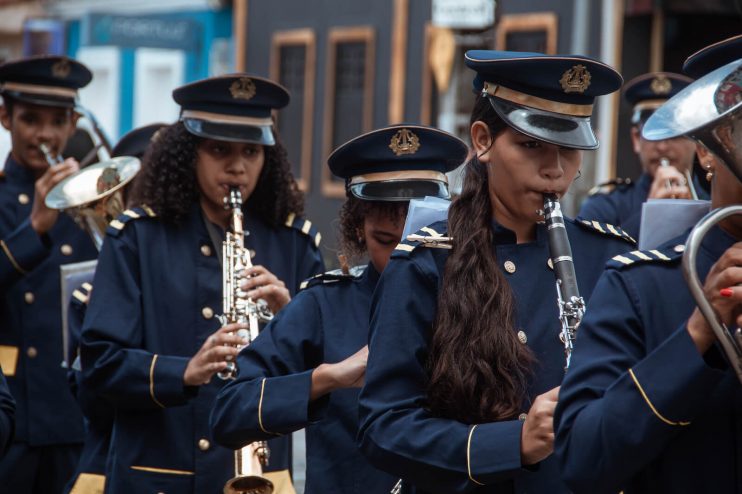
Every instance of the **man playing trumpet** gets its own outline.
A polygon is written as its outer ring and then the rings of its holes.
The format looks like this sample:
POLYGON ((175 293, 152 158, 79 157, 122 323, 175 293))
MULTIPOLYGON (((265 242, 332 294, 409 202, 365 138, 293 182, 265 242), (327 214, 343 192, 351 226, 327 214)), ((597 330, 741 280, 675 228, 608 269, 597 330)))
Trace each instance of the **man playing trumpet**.
POLYGON ((46 207, 44 203, 47 194, 54 186, 79 168, 75 159, 61 160, 57 158, 74 132, 77 118, 74 108, 78 90, 90 82, 93 74, 83 65, 66 57, 46 56, 9 62, 0 66, 0 92, 4 103, 0 110, 0 123, 10 132, 12 147, 0 179, 0 321, 0 364, 17 403, 15 440, 0 466, 0 484, 4 491, 17 493, 60 492, 75 468, 83 435, 82 414, 67 386, 65 370, 60 366, 62 352, 59 265, 96 258, 97 251, 86 233, 79 229, 72 219, 46 207))

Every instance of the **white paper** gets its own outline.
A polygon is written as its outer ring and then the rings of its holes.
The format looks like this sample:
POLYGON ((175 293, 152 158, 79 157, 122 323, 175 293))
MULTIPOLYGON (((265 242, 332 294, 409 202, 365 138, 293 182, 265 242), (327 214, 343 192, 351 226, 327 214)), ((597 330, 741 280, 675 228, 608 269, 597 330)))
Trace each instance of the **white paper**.
POLYGON ((402 239, 406 239, 407 235, 417 232, 421 228, 429 225, 438 221, 447 219, 448 209, 450 204, 450 200, 427 196, 423 199, 411 199, 403 232, 402 239))
POLYGON ((710 201, 682 199, 651 199, 643 203, 638 250, 653 249, 678 236, 696 224, 710 209, 710 201))

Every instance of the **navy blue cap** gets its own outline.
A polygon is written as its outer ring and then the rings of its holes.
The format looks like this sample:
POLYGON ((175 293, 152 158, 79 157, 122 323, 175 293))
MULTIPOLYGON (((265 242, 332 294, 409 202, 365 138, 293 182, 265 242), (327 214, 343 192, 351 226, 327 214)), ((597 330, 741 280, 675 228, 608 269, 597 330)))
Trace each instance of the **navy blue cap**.
POLYGON ((742 35, 738 35, 708 46, 696 52, 688 57, 684 63, 683 68, 683 72, 694 78, 699 78, 729 63, 742 58, 742 35))
POLYGON ((150 143, 154 141, 157 133, 161 128, 167 125, 163 123, 156 123, 133 129, 124 135, 117 143, 112 150, 111 154, 113 157, 124 156, 133 156, 141 159, 150 143))
POLYGON ((290 99, 288 91, 278 84, 266 79, 241 73, 204 79, 176 88, 173 92, 173 98, 181 107, 181 120, 189 131, 197 136, 237 142, 251 142, 270 146, 275 144, 272 128, 272 111, 285 107, 290 99))
POLYGON ((453 170, 466 160, 469 148, 463 141, 449 133, 428 126, 400 124, 375 130, 352 139, 339 147, 328 157, 328 165, 333 174, 346 180, 346 188, 356 197, 368 200, 400 201, 431 196, 448 198, 446 173, 453 170))
POLYGON ((668 72, 654 72, 638 76, 627 82, 624 86, 624 99, 633 106, 632 123, 636 125, 646 121, 653 112, 673 96, 689 85, 693 80, 685 75, 668 72))
POLYGON ((592 129, 590 119, 595 98, 618 90, 623 82, 621 75, 612 67, 591 58, 577 55, 546 55, 541 53, 482 50, 469 50, 464 57, 467 66, 477 72, 473 82, 474 90, 486 96, 499 116, 509 125, 520 132, 541 140, 562 146, 583 149, 594 149, 598 147, 598 141, 592 129))
POLYGON ((6 62, 0 66, 0 94, 22 102, 40 105, 70 108, 74 108, 78 90, 88 84, 92 79, 92 74, 88 68, 80 62, 64 56, 37 56, 6 62))

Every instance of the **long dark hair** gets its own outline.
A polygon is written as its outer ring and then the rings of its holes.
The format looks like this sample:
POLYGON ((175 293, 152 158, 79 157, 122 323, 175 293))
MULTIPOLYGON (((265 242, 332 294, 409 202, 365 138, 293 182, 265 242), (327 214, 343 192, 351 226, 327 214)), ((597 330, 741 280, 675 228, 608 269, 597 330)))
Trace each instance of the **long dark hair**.
POLYGON ((339 213, 339 240, 341 253, 347 257, 349 261, 356 262, 367 253, 367 247, 363 235, 364 221, 368 215, 376 212, 396 222, 403 222, 409 206, 409 201, 372 201, 360 199, 347 192, 347 198, 339 213))
MULTIPOLYGON (((435 414, 467 423, 481 423, 514 418, 521 410, 535 359, 529 349, 518 340, 515 329, 515 305, 511 288, 499 268, 494 249, 487 167, 474 157, 466 165, 462 194, 451 205, 448 216, 448 231, 454 240, 454 246, 446 261, 434 325, 429 357, 428 405, 435 414)), ((479 96, 471 116, 471 123, 482 121, 488 125, 493 139, 506 126, 491 107, 487 99, 479 96)))
MULTIPOLYGON (((169 223, 180 224, 189 213, 192 207, 200 199, 196 175, 197 148, 202 139, 190 133, 180 121, 161 129, 145 154, 141 170, 134 181, 128 204, 135 205, 146 204, 153 209, 162 220, 169 223)), ((283 223, 289 214, 303 215, 303 197, 291 173, 286 151, 276 133, 276 144, 272 146, 265 146, 265 163, 255 188, 244 208, 256 212, 258 216, 272 226, 277 226, 283 223)))

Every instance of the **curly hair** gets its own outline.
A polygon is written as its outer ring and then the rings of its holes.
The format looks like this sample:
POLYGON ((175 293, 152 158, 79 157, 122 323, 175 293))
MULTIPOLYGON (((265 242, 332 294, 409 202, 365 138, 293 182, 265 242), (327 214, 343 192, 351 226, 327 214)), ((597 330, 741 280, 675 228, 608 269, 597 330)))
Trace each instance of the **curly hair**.
MULTIPOLYGON (((147 204, 163 221, 174 224, 181 224, 194 204, 200 199, 196 175, 197 147, 203 139, 190 133, 180 121, 160 129, 155 140, 145 153, 141 170, 135 178, 130 196, 129 205, 147 204)), ((252 210, 269 225, 276 226, 282 224, 291 212, 299 216, 304 212, 303 196, 291 172, 286 151, 276 134, 276 144, 272 146, 265 146, 265 163, 255 188, 243 208, 252 210)))
MULTIPOLYGON (((446 261, 442 285, 439 294, 429 357, 428 407, 438 415, 467 423, 481 423, 515 418, 527 394, 528 384, 535 358, 529 348, 518 341, 515 326, 515 304, 512 290, 498 266, 493 240, 487 167, 475 157, 467 163, 462 193, 450 206, 448 218, 448 232, 455 240, 454 247, 446 261)), ((480 96, 475 105, 470 122, 483 121, 488 125, 492 139, 505 128, 505 124, 492 109, 487 99, 480 96)))
POLYGON ((367 250, 365 241, 362 234, 364 227, 365 218, 371 214, 376 213, 395 222, 403 222, 409 206, 409 201, 371 201, 359 199, 351 194, 349 194, 339 213, 339 240, 342 253, 354 262, 366 254, 367 250))

